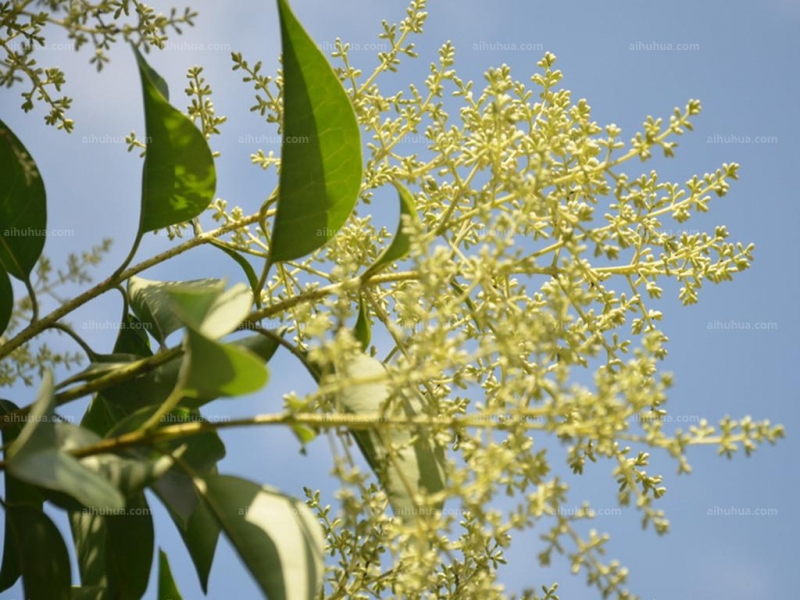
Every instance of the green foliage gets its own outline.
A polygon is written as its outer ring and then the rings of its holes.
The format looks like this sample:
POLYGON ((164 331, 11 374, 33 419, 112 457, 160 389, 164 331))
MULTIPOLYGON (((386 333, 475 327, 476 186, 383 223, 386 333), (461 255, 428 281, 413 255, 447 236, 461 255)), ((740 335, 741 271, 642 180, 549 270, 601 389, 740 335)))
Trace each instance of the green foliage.
MULTIPOLYGON (((251 161, 264 169, 281 168, 277 186, 254 215, 215 197, 216 171, 208 140, 226 119, 216 114, 200 66, 190 69, 186 116, 169 103, 168 83, 150 67, 139 50, 163 46, 166 31, 195 15, 162 17, 140 2, 104 1, 90 6, 55 0, 41 13, 29 13, 30 1, 0 3, 1 45, 9 59, 0 65, 0 84, 14 83, 21 72, 34 88, 24 94, 28 111, 34 93, 51 108, 47 121, 69 131, 68 99, 48 95, 64 83, 61 71, 37 67, 31 56, 47 24, 64 27, 78 47, 92 40, 99 69, 109 44, 120 36, 134 45, 145 106, 146 144, 131 134, 129 144, 145 150, 140 224, 129 256, 108 278, 66 300, 59 291, 64 284, 86 284, 108 241, 55 270, 42 252, 44 234, 22 238, 0 233, 0 387, 41 380, 39 397, 27 407, 1 400, 5 481, 5 534, 0 589, 7 590, 21 577, 26 598, 137 598, 145 595, 155 552, 153 523, 144 491, 154 492, 174 522, 206 592, 220 533, 226 536, 266 597, 276 599, 383 597, 501 598, 505 592, 495 578, 514 533, 537 525, 542 532, 538 562, 546 566, 560 553, 604 597, 631 598, 624 566, 603 562, 607 534, 578 532, 591 511, 562 511, 571 493, 553 458, 532 436, 559 440, 568 449, 564 469, 580 476, 596 463, 611 462, 620 506, 636 506, 643 526, 665 534, 670 524, 657 502, 667 493, 661 475, 648 472, 651 451, 663 450, 689 473, 686 449, 693 445, 713 445, 726 457, 781 438, 783 428, 747 417, 667 432, 669 375, 658 368, 668 352, 655 302, 665 279, 679 281, 681 303, 695 303, 703 283, 723 283, 750 266, 754 246, 728 242, 724 225, 706 233, 671 235, 665 225, 684 223, 726 194, 739 166, 731 163, 682 184, 660 180, 655 171, 634 179, 619 170, 625 161, 675 155, 675 137, 691 130, 701 104, 693 99, 666 122, 649 117, 626 149, 617 126, 596 124, 585 99, 574 103, 551 54, 545 54, 527 85, 505 66, 487 71, 484 90, 456 76, 454 47, 444 44, 423 86, 385 95, 379 79, 416 54, 411 37, 423 32, 425 0, 411 0, 406 17, 397 25, 384 23, 378 67, 366 77, 350 61, 348 44, 337 40, 333 69, 292 13, 286 0, 278 0, 284 69, 273 77, 234 53, 233 65, 256 90, 255 110, 284 134, 281 157, 255 152, 251 161), (340 506, 323 504, 321 491, 307 488, 305 504, 262 484, 218 473, 226 450, 217 432, 225 427, 287 426, 304 447, 329 432, 340 506), (207 403, 257 392, 270 380, 266 365, 280 346, 307 368, 319 386, 305 397, 287 394, 281 412, 219 422, 203 416, 207 403), (209 279, 167 282, 144 279, 138 273, 204 244, 216 246, 236 262, 248 284, 209 279), (65 320, 70 314, 111 289, 122 297, 120 332, 97 353, 65 320), (368 205, 376 189, 392 183, 399 193, 400 215, 394 234, 374 228, 358 201, 368 205), (172 241, 193 220, 193 237, 128 269, 144 233, 166 228, 172 241), (73 586, 65 540, 42 509, 46 505, 68 511, 81 586, 73 586), (60 406, 91 396, 79 427, 59 420, 60 406), (70 336, 81 352, 53 352, 41 338, 52 331, 70 336), (425 130, 429 157, 404 152, 403 137, 425 130), (197 219, 205 209, 221 227, 204 234, 197 219), (28 296, 14 301, 9 275, 24 281, 28 296), (492 507, 500 494, 517 502, 506 512, 492 507), (452 118, 443 99, 448 91, 459 105, 452 118), (70 377, 62 373, 85 358, 89 366, 70 377), (392 341, 386 346, 373 332, 379 327, 392 341), (368 135, 367 156, 362 156, 361 131, 368 135), (9 43, 19 38, 32 42, 18 50, 9 43)), ((0 219, 44 231, 47 216, 43 178, 18 138, 0 122, 0 219)), ((159 549, 158 598, 179 598, 166 555, 159 549)), ((556 584, 524 595, 558 600, 556 584)))
POLYGON ((293 15, 286 0, 278 0, 283 48, 284 76, 283 86, 284 94, 282 162, 280 189, 270 245, 270 262, 279 262, 300 258, 318 249, 333 237, 348 219, 356 203, 362 179, 362 157, 358 124, 349 99, 324 56, 293 15))

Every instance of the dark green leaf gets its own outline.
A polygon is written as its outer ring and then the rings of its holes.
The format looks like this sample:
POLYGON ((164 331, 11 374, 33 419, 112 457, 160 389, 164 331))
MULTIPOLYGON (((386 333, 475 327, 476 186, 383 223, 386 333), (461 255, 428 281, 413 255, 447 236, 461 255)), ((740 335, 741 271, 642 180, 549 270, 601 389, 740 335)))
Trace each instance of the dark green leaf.
POLYGON ((242 255, 216 239, 210 240, 210 244, 218 248, 224 252, 236 262, 241 267, 245 274, 251 289, 254 298, 260 298, 260 291, 258 285, 258 277, 249 261, 242 255))
POLYGON ((125 314, 122 321, 120 330, 112 352, 132 354, 142 357, 147 357, 152 356, 152 352, 150 348, 149 339, 145 330, 145 325, 135 316, 131 314, 125 314))
POLYGON ((182 600, 182 597, 173 578, 167 554, 163 550, 159 549, 159 569, 158 592, 158 600, 182 600))
POLYGON ((0 266, 0 336, 4 333, 10 321, 14 306, 13 290, 10 279, 7 273, 0 266))
POLYGON ((154 531, 152 517, 143 492, 128 498, 126 512, 105 517, 107 533, 106 544, 106 562, 109 579, 109 587, 112 597, 122 600, 139 600, 147 590, 154 553, 154 531))
POLYGON ((407 234, 404 232, 403 225, 404 218, 417 222, 418 218, 413 197, 406 187, 398 182, 393 182, 398 192, 400 203, 400 217, 397 229, 394 237, 391 243, 378 257, 373 265, 366 270, 361 279, 366 279, 382 269, 403 258, 408 254, 410 247, 410 240, 407 234))
POLYGON ((24 597, 33 600, 69 600, 71 593, 71 575, 68 551, 60 533, 54 524, 40 509, 23 505, 10 505, 5 508, 10 515, 11 531, 15 541, 15 546, 23 581, 24 597))
POLYGON ((7 469, 9 473, 28 483, 67 494, 87 506, 122 508, 125 503, 120 493, 111 483, 82 464, 73 457, 59 448, 56 434, 52 374, 46 370, 39 395, 33 405, 26 423, 18 437, 9 448, 7 469))
POLYGON ((82 586, 80 587, 73 587, 71 590, 71 600, 108 600, 107 589, 99 586, 82 586))
MULTIPOLYGON (((4 517, 5 521, 3 556, 0 572, 0 591, 4 591, 12 586, 20 578, 20 573, 17 552, 11 530, 10 515, 6 510, 4 517)), ((4 475, 5 479, 5 504, 10 505, 29 505, 40 510, 43 505, 43 497, 36 488, 18 479, 6 471, 4 475)), ((22 428, 21 424, 13 423, 2 431, 2 442, 4 446, 11 443, 18 435, 22 428)), ((17 406, 8 400, 0 400, 0 414, 4 416, 13 413, 18 410, 17 406)))
MULTIPOLYGON (((414 520, 421 510, 414 500, 416 494, 436 494, 445 488, 445 460, 443 448, 424 433, 414 438, 416 432, 408 428, 397 427, 390 430, 352 431, 363 454, 378 477, 396 514, 407 520, 414 520)), ((391 396, 391 391, 386 381, 351 385, 340 393, 340 403, 345 410, 360 415, 382 415, 391 396)), ((386 373, 385 368, 380 361, 362 354, 348 365, 344 375, 354 379, 375 378, 386 373)), ((399 404, 401 408, 400 414, 411 417, 419 413, 419 403, 401 395, 399 404)), ((442 503, 437 503, 436 509, 442 509, 442 503)))
POLYGON ((294 16, 286 0, 278 0, 283 50, 284 99, 283 137, 278 202, 271 240, 269 263, 291 260, 308 255, 328 242, 344 224, 353 210, 359 193, 363 171, 359 127, 349 98, 325 57, 294 16))
POLYGON ((359 310, 357 319, 354 330, 355 338, 361 343, 362 351, 367 351, 371 340, 371 326, 369 314, 369 310, 364 300, 363 296, 359 296, 359 310))
POLYGON ((21 280, 26 281, 42 252, 46 239, 47 216, 45 187, 35 162, 23 144, 1 119, 0 122, 0 269, 21 280))
POLYGON ((139 234, 187 221, 201 214, 213 200, 216 186, 216 174, 212 154, 202 132, 195 127, 191 120, 169 104, 164 94, 166 87, 165 82, 149 66, 139 52, 134 48, 141 75, 144 101, 147 146, 143 173, 141 213, 140 217, 139 234))
POLYGON ((271 489, 237 477, 216 475, 194 481, 199 493, 264 594, 271 600, 314 600, 321 586, 323 573, 324 539, 321 527, 304 503, 271 489))
POLYGON ((186 356, 189 364, 183 386, 184 394, 195 399, 216 396, 234 396, 252 393, 262 388, 267 382, 268 374, 259 357, 248 351, 231 344, 220 344, 189 328, 187 332, 186 356))

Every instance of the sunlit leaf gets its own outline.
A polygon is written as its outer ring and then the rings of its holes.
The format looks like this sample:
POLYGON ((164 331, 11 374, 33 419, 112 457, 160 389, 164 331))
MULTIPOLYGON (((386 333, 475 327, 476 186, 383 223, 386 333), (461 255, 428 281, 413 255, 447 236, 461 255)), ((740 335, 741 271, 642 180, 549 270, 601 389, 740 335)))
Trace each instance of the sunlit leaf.
POLYGON ((170 105, 166 96, 166 83, 147 63, 141 54, 134 48, 139 67, 143 91, 147 143, 142 186, 142 200, 139 229, 139 234, 187 221, 201 214, 213 200, 216 186, 216 173, 211 151, 203 134, 186 116, 170 105))
POLYGON ((182 596, 173 578, 167 554, 163 550, 159 549, 159 564, 158 587, 158 600, 182 600, 182 596))
POLYGON ((278 201, 271 239, 270 263, 296 259, 308 255, 328 242, 348 219, 356 203, 362 179, 362 156, 359 128, 350 100, 325 57, 294 16, 286 0, 278 0, 282 40, 284 89, 283 137, 278 201))
POLYGON ((321 586, 323 573, 324 539, 321 527, 313 515, 303 502, 284 495, 270 488, 237 477, 217 475, 195 480, 198 491, 225 534, 262 591, 271 600, 314 600, 321 586))
POLYGON ((410 249, 410 240, 403 227, 405 218, 417 222, 418 218, 413 197, 406 187, 398 182, 393 182, 398 192, 400 204, 400 218, 396 232, 390 244, 378 257, 371 267, 368 268, 362 276, 362 279, 366 279, 382 269, 401 259, 407 255, 410 249))

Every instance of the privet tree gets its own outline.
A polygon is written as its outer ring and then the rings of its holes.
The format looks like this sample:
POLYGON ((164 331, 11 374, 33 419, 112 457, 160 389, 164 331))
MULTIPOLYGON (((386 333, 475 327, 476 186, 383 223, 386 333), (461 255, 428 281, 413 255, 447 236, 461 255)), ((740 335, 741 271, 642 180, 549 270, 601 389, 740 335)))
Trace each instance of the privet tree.
MULTIPOLYGON (((337 40, 332 67, 283 1, 277 0, 284 59, 276 76, 263 75, 260 63, 232 54, 232 69, 256 91, 254 108, 285 137, 280 158, 260 152, 251 158, 264 169, 279 172, 278 186, 255 214, 215 198, 215 154, 208 147, 226 119, 216 113, 200 66, 189 71, 186 110, 153 67, 169 32, 193 21, 192 11, 166 16, 134 0, 0 2, 0 82, 23 87, 23 109, 47 106, 46 122, 69 132, 69 97, 59 97, 64 75, 58 68, 38 66, 36 50, 51 25, 65 28, 76 46, 94 49, 91 61, 100 70, 114 41, 129 41, 138 61, 147 131, 129 147, 144 153, 139 229, 127 259, 100 283, 65 301, 56 293, 68 281, 85 284, 109 242, 71 259, 63 271, 42 256, 46 229, 46 179, 16 133, 0 121, 0 386, 38 385, 38 394, 6 390, 12 398, 2 402, 6 526, 0 585, 6 590, 21 577, 27 598, 140 598, 146 591, 154 556, 152 498, 165 505, 206 589, 219 534, 226 536, 267 598, 494 598, 504 596, 495 574, 515 533, 537 525, 543 533, 538 562, 546 564, 561 554, 603 597, 633 598, 625 588, 627 571, 616 562, 604 563, 605 534, 584 536, 591 498, 572 498, 561 472, 612 466, 620 504, 639 510, 643 526, 663 535, 669 529, 658 500, 665 492, 661 476, 646 472, 651 451, 667 453, 688 474, 685 452, 692 445, 709 445, 728 456, 782 436, 782 428, 749 419, 703 422, 686 430, 664 431, 671 377, 658 369, 668 341, 659 329, 662 314, 651 307, 665 279, 677 279, 683 304, 695 303, 703 283, 723 283, 751 265, 753 246, 729 242, 725 226, 708 233, 670 235, 674 225, 708 210, 736 178, 736 164, 682 182, 663 181, 652 171, 639 177, 626 176, 625 162, 674 155, 676 140, 691 127, 701 104, 693 99, 667 119, 649 118, 627 145, 616 125, 593 121, 587 102, 560 88, 555 56, 546 53, 527 84, 504 67, 490 69, 481 88, 458 77, 451 43, 442 45, 428 78, 406 90, 382 90, 382 76, 416 55, 412 41, 427 19, 424 0, 413 0, 397 26, 385 23, 379 36, 390 48, 366 77, 337 40), (307 481, 306 498, 291 498, 268 485, 223 474, 217 464, 226 452, 217 430, 247 426, 291 428, 301 446, 328 436, 334 454, 333 472, 339 481, 338 503, 322 502, 317 481, 307 481), (319 384, 309 396, 285 395, 282 410, 226 422, 207 422, 205 407, 267 389, 267 365, 274 352, 290 352, 319 384), (242 281, 156 281, 144 277, 148 269, 201 246, 214 245, 242 281), (105 348, 92 348, 68 324, 77 309, 110 292, 119 298, 121 325, 105 348), (374 228, 369 218, 372 193, 385 186, 396 188, 401 218, 392 233, 374 228), (67 543, 42 508, 45 504, 67 511, 80 581, 73 581, 67 543), (175 246, 163 254, 141 259, 138 243, 149 233, 167 229, 175 246), (79 426, 58 418, 62 406, 88 396, 92 398, 79 426), (50 329, 75 340, 76 352, 55 353, 39 337, 50 329), (428 140, 425 155, 404 152, 403 137, 414 133, 428 140), (372 328, 384 329, 391 343, 372 344, 372 328), (542 442, 565 447, 566 464, 542 442), (216 221, 216 229, 203 231, 201 214, 216 221), (582 501, 587 510, 563 510, 568 502, 582 501), (510 508, 499 510, 497 496, 510 496, 510 508)), ((179 598, 166 555, 159 551, 158 598, 179 598)), ((534 581, 526 598, 557 598, 557 586, 534 581)))

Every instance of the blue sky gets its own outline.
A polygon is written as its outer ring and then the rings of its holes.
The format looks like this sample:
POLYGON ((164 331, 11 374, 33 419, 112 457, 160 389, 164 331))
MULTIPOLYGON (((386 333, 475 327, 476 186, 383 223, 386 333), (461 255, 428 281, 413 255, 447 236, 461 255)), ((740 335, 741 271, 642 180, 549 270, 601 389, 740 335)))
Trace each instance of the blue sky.
MULTIPOLYGON (((586 97, 599 124, 617 123, 628 140, 648 115, 665 117, 692 97, 704 103, 694 132, 683 137, 673 160, 655 159, 643 167, 680 182, 728 162, 741 163, 740 181, 690 226, 707 231, 725 223, 734 240, 756 243, 754 267, 730 283, 703 288, 698 306, 682 307, 669 287, 661 306, 670 354, 664 367, 676 374, 668 409, 679 418, 766 417, 787 426, 787 439, 758 451, 752 458, 719 459, 714 448, 690 449, 693 475, 677 477, 674 463, 655 453, 651 471, 664 474, 668 492, 661 505, 671 519, 672 531, 662 538, 641 530, 636 512, 598 517, 594 526, 613 535, 608 552, 631 569, 630 588, 646 600, 681 597, 734 600, 794 597, 800 584, 793 544, 800 532, 793 499, 800 490, 800 470, 791 457, 797 455, 798 386, 791 375, 797 363, 797 245, 793 243, 800 215, 796 184, 800 121, 797 114, 800 0, 669 2, 562 3, 521 0, 431 2, 425 34, 416 40, 420 59, 404 61, 400 74, 384 81, 385 94, 409 83, 421 84, 443 41, 454 42, 458 75, 481 86, 484 70, 508 63, 517 78, 527 81, 545 50, 555 53, 574 99, 586 97), (746 509, 769 509, 771 516, 745 515, 746 509), (775 323, 770 330, 755 330, 756 323, 775 323)), ((18 88, 0 90, 0 115, 26 144, 44 174, 48 192, 49 227, 65 234, 48 240, 45 252, 55 258, 114 237, 113 251, 97 272, 98 279, 111 271, 127 253, 138 219, 141 161, 120 143, 98 143, 97 139, 122 138, 133 129, 143 135, 141 96, 133 56, 123 45, 112 49, 110 65, 99 75, 88 65, 88 55, 56 47, 40 52, 39 62, 64 68, 77 126, 71 136, 43 125, 41 111, 22 115, 18 88)), ((223 153, 218 165, 218 196, 253 212, 270 191, 274 181, 248 161, 258 146, 279 153, 279 143, 249 143, 246 136, 275 136, 275 130, 250 110, 253 92, 231 69, 230 50, 241 52, 251 63, 263 59, 265 72, 275 69, 280 44, 274 2, 202 2, 193 3, 200 13, 196 27, 173 39, 174 45, 148 59, 170 84, 173 102, 181 107, 186 68, 203 64, 218 111, 229 119, 211 145, 223 153)), ((299 496, 304 485, 325 486, 330 463, 326 443, 315 444, 305 458, 298 453, 293 435, 271 429, 226 432, 228 455, 221 470, 262 481, 299 496)), ((381 19, 397 22, 405 15, 405 2, 293 0, 296 13, 317 42, 329 49, 337 36, 361 49, 377 42, 381 19)), ((598 596, 560 562, 545 570, 537 566, 536 533, 519 538, 500 577, 510 592, 559 580, 563 599, 590 599, 598 596)), ((272 381, 262 394, 218 408, 234 417, 277 410, 285 390, 309 391, 312 382, 281 352, 272 363, 272 381)), ((189 279, 207 275, 238 277, 224 257, 203 249, 144 274, 152 279, 189 279)), ((256 598, 256 588, 224 542, 212 571, 209 598, 256 598)), ((157 542, 168 551, 185 598, 200 597, 194 569, 155 499, 157 542)), ((574 501, 585 496, 601 509, 615 506, 611 465, 599 464, 584 478, 570 478, 574 501)), ((118 319, 118 300, 109 296, 77 312, 72 321, 118 319)), ((379 196, 373 207, 376 223, 394 227, 394 198, 379 196)), ((170 246, 165 236, 149 236, 137 254, 142 259, 170 246)), ((352 50, 351 61, 368 73, 376 63, 375 50, 352 50)), ((111 347, 113 333, 91 330, 86 339, 98 348, 111 347)), ((22 405, 31 402, 34 390, 16 389, 2 393, 22 405)), ((56 31, 49 42, 62 41, 56 31)))

